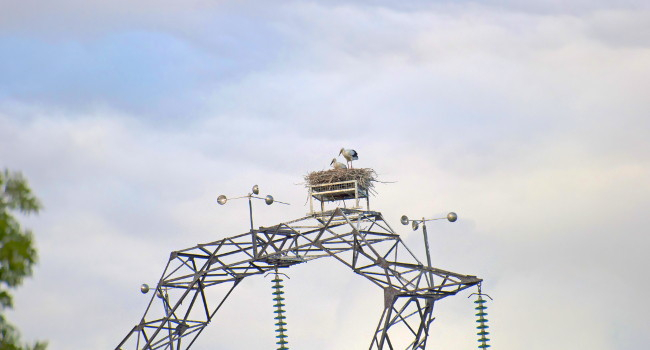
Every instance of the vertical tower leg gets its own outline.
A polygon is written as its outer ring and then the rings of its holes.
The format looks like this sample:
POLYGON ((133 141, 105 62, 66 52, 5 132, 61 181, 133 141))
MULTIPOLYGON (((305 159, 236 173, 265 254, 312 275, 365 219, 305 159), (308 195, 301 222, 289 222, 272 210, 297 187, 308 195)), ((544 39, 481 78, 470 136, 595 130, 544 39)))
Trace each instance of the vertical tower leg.
POLYGON ((430 324, 433 320, 432 314, 434 302, 431 298, 415 295, 395 295, 390 302, 385 308, 376 330, 375 335, 370 346, 370 350, 383 350, 387 349, 394 350, 398 349, 419 350, 425 349, 430 324))

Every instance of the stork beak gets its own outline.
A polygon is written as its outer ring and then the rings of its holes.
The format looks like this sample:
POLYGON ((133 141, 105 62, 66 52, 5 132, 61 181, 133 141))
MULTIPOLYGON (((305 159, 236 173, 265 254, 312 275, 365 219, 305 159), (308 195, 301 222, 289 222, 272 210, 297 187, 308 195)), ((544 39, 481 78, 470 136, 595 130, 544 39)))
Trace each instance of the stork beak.
POLYGON ((341 149, 339 153, 339 155, 341 155, 343 151, 343 149, 341 149))

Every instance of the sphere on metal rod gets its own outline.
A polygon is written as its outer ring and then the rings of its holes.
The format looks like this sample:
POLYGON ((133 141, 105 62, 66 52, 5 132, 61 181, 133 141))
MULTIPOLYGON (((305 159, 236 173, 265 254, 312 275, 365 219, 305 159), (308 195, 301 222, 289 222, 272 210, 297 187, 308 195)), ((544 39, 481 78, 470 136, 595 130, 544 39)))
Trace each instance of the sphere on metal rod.
POLYGON ((419 223, 417 221, 413 221, 412 223, 412 227, 413 231, 417 230, 419 227, 419 223))
POLYGON ((227 197, 225 195, 221 195, 219 196, 218 196, 217 200, 218 204, 222 205, 226 204, 227 200, 227 197))
POLYGON ((259 193, 259 187, 258 185, 254 185, 252 189, 253 194, 258 195, 259 193))
POLYGON ((401 216, 400 221, 403 225, 407 225, 409 221, 408 217, 406 215, 402 215, 404 216, 401 216))
POLYGON ((265 202, 267 205, 271 205, 274 201, 274 199, 271 195, 267 195, 265 198, 265 202))
POLYGON ((144 294, 148 293, 149 289, 150 289, 148 285, 149 284, 142 284, 140 288, 140 291, 144 294))
POLYGON ((448 221, 453 222, 455 222, 457 219, 457 214, 455 212, 451 212, 447 214, 447 217, 448 221))

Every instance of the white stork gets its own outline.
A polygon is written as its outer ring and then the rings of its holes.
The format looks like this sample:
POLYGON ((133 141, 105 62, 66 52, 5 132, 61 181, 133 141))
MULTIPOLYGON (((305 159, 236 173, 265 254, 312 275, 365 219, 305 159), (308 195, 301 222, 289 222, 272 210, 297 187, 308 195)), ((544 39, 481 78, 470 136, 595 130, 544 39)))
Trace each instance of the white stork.
POLYGON ((358 155, 356 151, 352 149, 349 149, 341 148, 339 155, 343 155, 343 156, 346 160, 350 166, 350 168, 354 168, 352 166, 352 161, 354 160, 358 160, 358 155))
POLYGON ((333 158, 330 164, 335 169, 347 169, 347 167, 345 164, 338 162, 336 158, 333 158))

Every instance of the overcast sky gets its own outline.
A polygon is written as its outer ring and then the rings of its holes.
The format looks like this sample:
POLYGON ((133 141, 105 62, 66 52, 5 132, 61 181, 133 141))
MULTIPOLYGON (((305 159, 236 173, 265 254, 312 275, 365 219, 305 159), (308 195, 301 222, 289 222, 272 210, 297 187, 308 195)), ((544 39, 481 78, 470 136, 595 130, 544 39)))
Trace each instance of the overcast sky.
MULTIPOLYGON (((302 176, 311 171, 325 169, 342 146, 354 148, 360 153, 356 166, 374 168, 382 181, 370 206, 380 211, 414 251, 424 259, 422 236, 399 224, 399 216, 430 217, 454 210, 460 217, 456 223, 434 222, 428 228, 435 267, 485 278, 484 291, 495 299, 488 304, 493 349, 535 349, 641 349, 650 343, 648 290, 650 195, 650 6, 641 1, 302 1, 106 0, 96 1, 0 0, 0 167, 22 171, 46 207, 39 216, 22 219, 34 232, 41 258, 32 278, 16 291, 15 310, 8 314, 27 340, 49 339, 50 350, 113 349, 143 314, 149 298, 138 291, 141 283, 156 285, 170 252, 247 231, 247 203, 233 201, 222 207, 215 205, 218 194, 244 195, 253 184, 292 206, 255 206, 257 225, 269 225, 303 216, 308 210, 302 176)), ((383 306, 381 291, 334 261, 322 260, 288 269, 287 296, 289 346, 295 349, 330 350, 367 349, 383 306)), ((260 277, 245 279, 193 349, 274 349, 271 281, 260 277)), ((438 303, 428 348, 456 350, 476 348, 474 306, 467 291, 438 303)))

